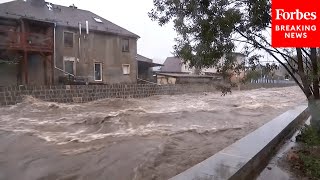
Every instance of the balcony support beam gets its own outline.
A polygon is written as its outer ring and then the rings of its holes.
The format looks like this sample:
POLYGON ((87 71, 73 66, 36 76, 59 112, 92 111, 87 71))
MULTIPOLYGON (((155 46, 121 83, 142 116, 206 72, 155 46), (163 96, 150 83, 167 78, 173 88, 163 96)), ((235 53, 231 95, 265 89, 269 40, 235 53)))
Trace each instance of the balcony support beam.
MULTIPOLYGON (((28 55, 26 47, 26 39, 24 35, 22 37, 21 35, 21 39, 23 50, 23 70, 25 82, 26 86, 28 83, 28 62, 27 57, 28 55)), ((26 30, 25 29, 25 25, 24 20, 21 19, 20 22, 21 20, 21 28, 22 34, 25 34, 26 30)))

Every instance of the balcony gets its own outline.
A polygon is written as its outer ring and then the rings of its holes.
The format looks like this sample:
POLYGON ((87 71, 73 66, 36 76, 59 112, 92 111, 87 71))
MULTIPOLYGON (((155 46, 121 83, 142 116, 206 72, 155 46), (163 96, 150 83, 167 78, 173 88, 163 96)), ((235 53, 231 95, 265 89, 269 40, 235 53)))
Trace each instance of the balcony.
POLYGON ((0 30, 0 49, 15 50, 23 50, 37 52, 53 52, 53 38, 54 37, 43 34, 26 32, 26 33, 17 32, 0 30))

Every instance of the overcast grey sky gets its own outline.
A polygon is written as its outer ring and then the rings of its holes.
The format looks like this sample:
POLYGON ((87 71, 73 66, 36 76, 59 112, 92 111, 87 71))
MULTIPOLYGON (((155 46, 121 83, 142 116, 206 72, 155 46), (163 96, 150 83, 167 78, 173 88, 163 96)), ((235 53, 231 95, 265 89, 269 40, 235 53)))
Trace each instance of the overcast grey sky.
MULTIPOLYGON (((138 53, 144 56, 151 58, 156 62, 162 63, 167 56, 172 56, 174 41, 176 34, 173 28, 173 24, 169 24, 165 26, 161 27, 155 22, 151 21, 147 14, 153 7, 153 0, 139 0, 137 1, 131 0, 64 0, 46 0, 46 1, 61 5, 68 6, 74 4, 80 9, 83 9, 91 11, 112 22, 142 37, 138 41, 138 53)), ((0 0, 0 3, 7 2, 10 0, 0 0)))

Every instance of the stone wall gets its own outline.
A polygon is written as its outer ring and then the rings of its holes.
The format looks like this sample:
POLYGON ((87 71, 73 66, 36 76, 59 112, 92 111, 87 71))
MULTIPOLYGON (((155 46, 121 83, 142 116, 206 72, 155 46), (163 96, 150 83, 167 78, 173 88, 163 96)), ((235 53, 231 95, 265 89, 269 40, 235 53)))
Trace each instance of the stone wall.
MULTIPOLYGON (((68 103, 76 103, 92 101, 100 99, 109 98, 140 98, 147 97, 155 95, 167 95, 204 92, 210 92, 217 91, 215 85, 211 84, 196 84, 174 85, 165 85, 135 84, 117 84, 113 85, 71 85, 49 86, 24 86, 0 87, 0 105, 12 105, 23 101, 24 96, 32 96, 39 99, 46 101, 68 103)), ((292 84, 249 84, 245 85, 242 85, 240 89, 250 89, 263 87, 266 88, 292 86, 292 84)))

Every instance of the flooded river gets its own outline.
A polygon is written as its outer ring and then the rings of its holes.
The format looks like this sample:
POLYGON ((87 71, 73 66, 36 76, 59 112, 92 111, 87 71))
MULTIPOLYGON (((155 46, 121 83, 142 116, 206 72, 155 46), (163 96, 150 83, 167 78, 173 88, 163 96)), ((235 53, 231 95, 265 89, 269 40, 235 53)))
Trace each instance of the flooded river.
POLYGON ((168 96, 156 96, 140 99, 108 99, 82 104, 66 104, 45 102, 28 97, 21 103, 13 106, 0 107, 0 180, 74 180, 162 180, 167 179, 181 172, 214 154, 293 106, 305 102, 305 98, 297 87, 288 87, 286 88, 260 89, 245 91, 234 91, 231 95, 223 96, 219 93, 203 93, 168 96))

